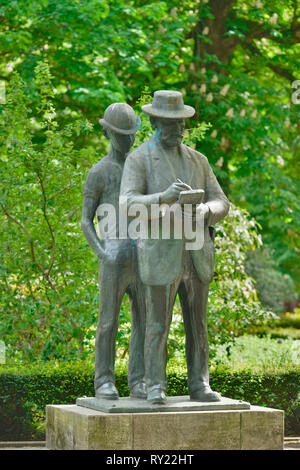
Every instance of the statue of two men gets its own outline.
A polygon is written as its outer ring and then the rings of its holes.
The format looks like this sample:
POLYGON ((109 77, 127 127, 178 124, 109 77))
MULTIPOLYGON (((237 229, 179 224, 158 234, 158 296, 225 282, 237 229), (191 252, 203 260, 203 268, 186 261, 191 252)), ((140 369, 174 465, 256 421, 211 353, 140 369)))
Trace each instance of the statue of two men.
POLYGON ((214 273, 214 224, 225 217, 229 209, 229 203, 218 182, 205 156, 182 143, 185 118, 193 117, 195 109, 184 104, 181 93, 163 90, 155 92, 152 104, 143 106, 143 111, 149 115, 154 132, 151 138, 128 155, 138 127, 138 120, 133 111, 128 105, 117 103, 108 108, 101 122, 111 143, 110 154, 94 166, 88 175, 84 191, 82 229, 89 243, 100 259, 99 277, 100 297, 100 310, 96 341, 96 362, 95 381, 96 397, 113 399, 118 397, 114 382, 114 345, 120 306, 124 292, 129 292, 132 308, 132 330, 130 347, 128 380, 132 398, 147 398, 153 405, 166 403, 166 383, 167 341, 175 298, 179 294, 186 334, 186 356, 188 372, 188 387, 191 400, 200 401, 219 401, 221 397, 217 392, 212 391, 209 385, 208 360, 209 356, 206 317, 206 311, 209 285, 214 273), (126 199, 129 214, 132 206, 139 205, 145 207, 151 223, 151 207, 162 204, 170 207, 180 199, 180 194, 193 192, 203 189, 204 195, 203 203, 192 205, 192 218, 204 222, 198 226, 203 232, 202 245, 197 249, 188 250, 185 236, 164 238, 160 231, 158 237, 142 237, 135 240, 106 238, 100 242, 93 226, 93 219, 99 205, 104 202, 111 202, 119 212, 119 194, 126 199))

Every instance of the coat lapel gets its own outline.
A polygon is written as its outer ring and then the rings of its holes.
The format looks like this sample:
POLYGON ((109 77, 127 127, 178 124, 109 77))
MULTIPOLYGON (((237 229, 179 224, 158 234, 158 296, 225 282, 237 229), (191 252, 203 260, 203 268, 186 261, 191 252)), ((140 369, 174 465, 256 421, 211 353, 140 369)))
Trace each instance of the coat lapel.
POLYGON ((194 175, 194 162, 192 157, 188 149, 185 145, 181 144, 180 149, 183 160, 183 164, 184 172, 185 179, 183 181, 188 184, 193 188, 191 189, 198 189, 196 188, 195 188, 193 183, 194 175))
POLYGON ((174 178, 170 171, 169 167, 165 159, 160 146, 155 141, 153 137, 150 141, 151 142, 150 149, 150 153, 151 171, 152 175, 150 175, 150 180, 155 191, 162 191, 166 189, 174 182, 174 178))
MULTIPOLYGON (((174 182, 176 174, 175 167, 173 173, 170 167, 172 163, 170 156, 168 164, 160 145, 155 140, 153 136, 148 143, 150 166, 149 184, 151 182, 151 188, 153 188, 155 192, 164 190, 174 182)), ((194 189, 195 182, 194 181, 194 169, 195 165, 191 154, 188 150, 186 146, 181 144, 180 150, 182 161, 182 167, 183 175, 182 173, 177 176, 194 189)))

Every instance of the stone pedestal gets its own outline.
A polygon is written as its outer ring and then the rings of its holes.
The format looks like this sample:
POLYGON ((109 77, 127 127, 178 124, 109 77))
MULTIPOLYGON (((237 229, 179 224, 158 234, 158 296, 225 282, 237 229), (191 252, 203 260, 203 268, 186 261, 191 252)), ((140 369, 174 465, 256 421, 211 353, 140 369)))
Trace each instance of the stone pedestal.
MULTIPOLYGON (((164 406, 161 410, 155 409, 144 411, 143 406, 147 408, 147 402, 138 401, 139 411, 133 411, 134 406, 131 402, 131 412, 121 412, 112 407, 113 411, 98 411, 85 406, 71 405, 47 405, 47 437, 46 448, 53 449, 133 450, 282 450, 284 434, 284 411, 254 406, 241 402, 235 401, 230 410, 228 399, 224 399, 228 401, 223 406, 214 404, 197 404, 201 409, 195 410, 195 402, 191 402, 189 411, 184 404, 182 410, 178 410, 178 400, 169 403, 172 409, 168 411, 168 406, 164 406), (212 405, 214 409, 206 409, 212 405)), ((90 401, 95 400, 90 398, 83 398, 78 400, 90 401)), ((186 403, 185 397, 179 397, 186 403)))

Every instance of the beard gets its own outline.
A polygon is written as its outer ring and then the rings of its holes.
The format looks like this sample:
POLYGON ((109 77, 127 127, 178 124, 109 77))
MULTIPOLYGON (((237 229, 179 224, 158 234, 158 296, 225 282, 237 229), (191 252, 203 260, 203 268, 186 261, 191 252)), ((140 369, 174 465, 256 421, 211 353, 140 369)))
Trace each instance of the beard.
POLYGON ((174 147, 180 145, 183 137, 183 134, 176 132, 163 132, 162 130, 160 137, 161 143, 166 146, 169 147, 174 147))

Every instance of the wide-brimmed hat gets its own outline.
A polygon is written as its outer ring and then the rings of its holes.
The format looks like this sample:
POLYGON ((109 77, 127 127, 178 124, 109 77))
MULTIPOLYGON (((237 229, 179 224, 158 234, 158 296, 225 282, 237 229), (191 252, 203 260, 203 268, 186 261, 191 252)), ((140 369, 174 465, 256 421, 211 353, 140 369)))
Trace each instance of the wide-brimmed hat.
POLYGON ((192 107, 184 104, 181 92, 176 91, 162 90, 154 92, 153 103, 142 106, 142 110, 149 115, 154 117, 169 118, 179 119, 182 118, 188 118, 193 116, 196 110, 192 107))
POLYGON ((108 128, 118 133, 127 135, 131 134, 136 133, 140 125, 140 119, 135 113, 131 106, 125 103, 113 103, 106 109, 103 118, 98 121, 104 128, 108 128))

